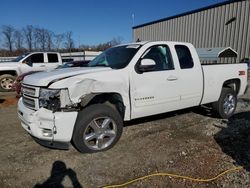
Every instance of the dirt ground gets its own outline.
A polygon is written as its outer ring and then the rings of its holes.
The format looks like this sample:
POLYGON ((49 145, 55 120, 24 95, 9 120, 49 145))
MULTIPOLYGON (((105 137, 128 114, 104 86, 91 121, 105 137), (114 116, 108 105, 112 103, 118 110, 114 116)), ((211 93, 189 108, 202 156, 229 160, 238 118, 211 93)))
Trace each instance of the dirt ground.
POLYGON ((193 108, 166 114, 140 119, 126 124, 121 139, 115 147, 105 152, 90 154, 82 154, 78 152, 71 146, 69 150, 54 150, 43 147, 39 145, 23 130, 17 117, 16 108, 16 101, 13 93, 0 93, 0 187, 47 187, 52 182, 55 187, 102 187, 106 185, 123 183, 129 180, 152 173, 165 172, 194 177, 195 178, 210 178, 225 170, 239 165, 244 167, 244 169, 233 173, 227 174, 215 181, 206 183, 199 183, 171 177, 155 177, 132 184, 127 187, 171 187, 175 188, 184 187, 249 187, 250 181, 250 90, 247 95, 243 96, 239 101, 236 114, 227 121, 215 118, 208 109, 200 108, 193 108))

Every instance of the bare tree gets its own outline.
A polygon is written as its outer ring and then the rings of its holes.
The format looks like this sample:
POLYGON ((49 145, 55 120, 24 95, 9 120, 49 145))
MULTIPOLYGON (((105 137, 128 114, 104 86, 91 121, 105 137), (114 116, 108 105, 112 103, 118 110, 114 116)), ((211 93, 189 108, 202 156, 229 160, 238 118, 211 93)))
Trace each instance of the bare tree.
POLYGON ((23 47, 23 35, 21 31, 19 30, 15 30, 14 35, 14 43, 17 50, 21 50, 23 47))
POLYGON ((104 43, 101 43, 95 46, 92 46, 91 49, 99 51, 103 51, 106 50, 106 49, 116 45, 118 45, 122 43, 123 39, 122 37, 116 37, 109 41, 104 43))
POLYGON ((13 49, 14 34, 14 30, 15 30, 12 26, 8 25, 3 25, 2 28, 2 32, 5 38, 4 37, 5 41, 5 45, 8 49, 11 53, 13 49))
POLYGON ((48 30, 47 30, 46 34, 47 42, 47 49, 50 50, 52 49, 54 45, 53 41, 54 33, 52 31, 48 30))
POLYGON ((70 53, 74 47, 74 41, 72 37, 73 34, 72 31, 70 31, 66 33, 65 36, 65 41, 66 39, 65 43, 65 47, 70 53))
MULTIPOLYGON (((3 44, 1 43, 2 41, 2 34, 0 32, 0 46, 3 44)), ((1 49, 1 48, 0 47, 0 49, 1 49)))
POLYGON ((54 34, 54 39, 55 43, 54 41, 56 49, 59 50, 61 47, 61 45, 64 39, 65 39, 65 35, 63 34, 56 34, 55 36, 54 34))
POLYGON ((115 37, 117 38, 113 38, 110 42, 110 46, 113 46, 118 45, 122 43, 123 39, 122 37, 115 37))
POLYGON ((36 43, 41 50, 45 51, 46 47, 46 30, 42 28, 43 29, 39 28, 35 28, 35 33, 34 31, 35 35, 34 34, 36 43))
POLYGON ((28 25, 23 29, 25 37, 25 38, 27 45, 29 51, 32 51, 33 49, 34 31, 34 27, 32 25, 28 25))
POLYGON ((51 31, 47 29, 41 28, 35 28, 35 37, 36 45, 37 45, 36 47, 44 51, 46 50, 50 50, 52 49, 54 44, 53 43, 53 39, 54 33, 51 31))

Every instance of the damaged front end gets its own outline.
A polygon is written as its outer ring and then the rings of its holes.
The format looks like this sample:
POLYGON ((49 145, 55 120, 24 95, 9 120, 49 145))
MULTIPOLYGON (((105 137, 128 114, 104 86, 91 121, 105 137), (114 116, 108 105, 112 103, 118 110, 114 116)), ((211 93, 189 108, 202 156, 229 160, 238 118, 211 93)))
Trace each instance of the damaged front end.
POLYGON ((24 82, 22 86, 22 96, 19 101, 18 106, 18 115, 21 121, 22 126, 35 140, 41 144, 49 147, 65 149, 65 145, 69 144, 72 138, 76 121, 77 119, 78 112, 90 104, 95 103, 102 103, 107 102, 115 107, 124 119, 127 120, 130 118, 130 108, 125 107, 129 106, 128 83, 125 78, 127 76, 121 76, 121 79, 112 80, 112 77, 118 77, 115 75, 121 75, 119 71, 112 71, 113 76, 108 72, 99 73, 98 79, 96 78, 86 78, 86 76, 77 75, 77 76, 59 80, 47 86, 32 86, 24 82))
POLYGON ((59 111, 69 111, 76 110, 78 104, 73 104, 71 100, 70 99, 68 89, 53 89, 41 88, 39 94, 39 108, 44 108, 50 110, 54 112, 59 111))
POLYGON ((18 103, 18 115, 21 121, 22 126, 36 141, 42 145, 49 147, 63 149, 67 149, 72 137, 74 126, 77 116, 77 104, 75 105, 72 103, 69 97, 69 93, 67 89, 52 89, 35 87, 24 85, 22 91, 23 95, 20 99, 18 103))

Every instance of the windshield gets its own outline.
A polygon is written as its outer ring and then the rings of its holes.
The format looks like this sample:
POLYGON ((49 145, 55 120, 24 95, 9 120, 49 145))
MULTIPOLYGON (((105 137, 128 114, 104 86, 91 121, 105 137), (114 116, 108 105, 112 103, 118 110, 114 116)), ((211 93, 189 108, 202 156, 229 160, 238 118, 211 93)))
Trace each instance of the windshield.
POLYGON ((11 61, 15 62, 18 62, 25 57, 31 53, 26 53, 24 54, 19 56, 13 60, 11 61))
POLYGON ((113 47, 108 49, 102 53, 89 63, 90 68, 91 67, 102 66, 109 67, 113 69, 121 69, 127 66, 140 47, 140 45, 136 45, 128 45, 113 47))

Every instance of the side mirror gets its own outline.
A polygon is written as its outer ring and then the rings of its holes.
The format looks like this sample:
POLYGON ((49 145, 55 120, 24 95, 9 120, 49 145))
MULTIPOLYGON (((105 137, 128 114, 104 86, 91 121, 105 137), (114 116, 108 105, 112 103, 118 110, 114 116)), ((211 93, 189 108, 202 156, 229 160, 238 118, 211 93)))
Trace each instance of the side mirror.
POLYGON ((142 59, 139 65, 139 71, 142 72, 153 71, 155 68, 156 64, 154 60, 150 59, 142 59))

